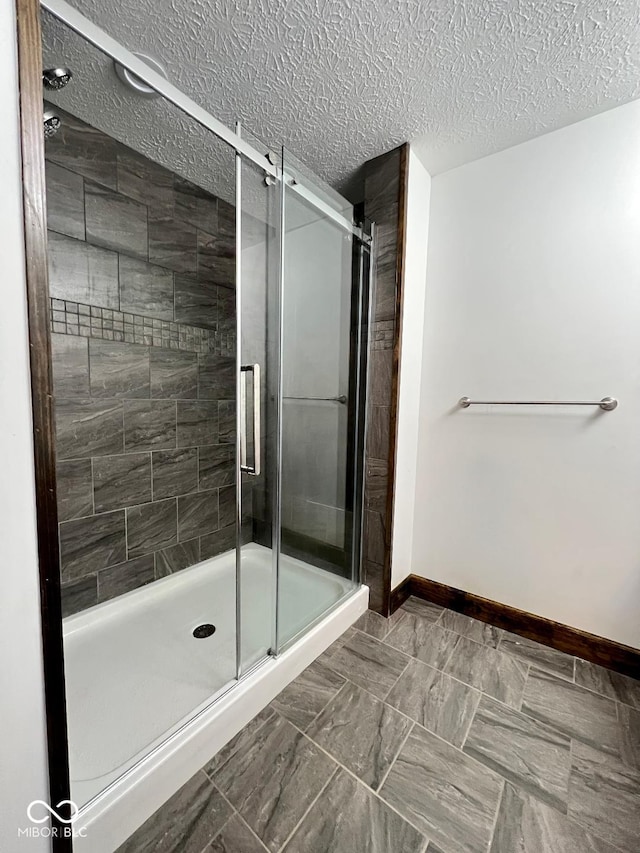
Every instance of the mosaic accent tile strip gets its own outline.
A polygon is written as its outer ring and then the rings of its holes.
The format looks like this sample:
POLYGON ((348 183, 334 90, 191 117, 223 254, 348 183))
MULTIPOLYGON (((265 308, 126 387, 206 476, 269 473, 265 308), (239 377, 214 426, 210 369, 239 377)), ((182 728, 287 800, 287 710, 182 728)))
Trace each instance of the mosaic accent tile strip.
POLYGON ((94 338, 207 354, 234 357, 236 344, 235 325, 232 321, 219 321, 214 329, 195 326, 104 308, 59 299, 50 298, 50 315, 51 331, 55 333, 94 338))
POLYGON ((385 320, 374 322, 371 327, 370 346, 371 350, 384 350, 393 348, 393 343, 395 320, 385 320))

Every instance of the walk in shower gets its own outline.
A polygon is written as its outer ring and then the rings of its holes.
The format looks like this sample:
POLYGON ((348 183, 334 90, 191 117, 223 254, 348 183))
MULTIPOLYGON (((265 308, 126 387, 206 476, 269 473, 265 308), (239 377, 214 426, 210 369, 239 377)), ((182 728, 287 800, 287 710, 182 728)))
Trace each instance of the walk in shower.
MULTIPOLYGON (((372 229, 355 219, 353 207, 282 148, 264 145, 239 125, 232 133, 166 81, 160 68, 136 57, 60 0, 42 3, 43 68, 69 67, 62 86, 42 90, 49 124, 45 146, 51 339, 60 556, 71 797, 79 807, 94 804, 135 768, 169 744, 178 753, 181 734, 240 686, 250 691, 252 680, 305 641, 327 618, 357 597, 359 613, 367 604, 359 578, 367 327, 372 229)), ((255 706, 269 699, 264 688, 255 706)))

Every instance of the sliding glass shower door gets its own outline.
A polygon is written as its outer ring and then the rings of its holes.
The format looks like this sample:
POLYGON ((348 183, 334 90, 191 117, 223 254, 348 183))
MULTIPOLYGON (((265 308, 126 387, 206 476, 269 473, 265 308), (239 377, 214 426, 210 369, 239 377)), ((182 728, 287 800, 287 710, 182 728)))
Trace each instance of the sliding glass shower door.
POLYGON ((238 352, 237 375, 238 423, 237 544, 239 675, 270 653, 277 654, 356 587, 359 558, 359 437, 362 433, 361 404, 363 387, 360 359, 365 331, 363 323, 363 268, 359 260, 366 247, 353 226, 353 208, 335 192, 310 178, 286 151, 279 157, 270 154, 270 163, 277 163, 274 176, 238 157, 237 324, 238 352))
POLYGON ((236 285, 238 351, 236 370, 238 410, 236 505, 237 521, 236 563, 237 567, 238 645, 238 676, 242 675, 271 651, 273 643, 274 593, 277 567, 272 550, 272 520, 277 464, 277 419, 274 384, 278 376, 277 350, 274 345, 279 328, 273 317, 277 311, 280 270, 280 181, 262 169, 238 156, 236 161, 237 177, 237 243, 238 275, 236 285))
POLYGON ((341 196, 309 174, 296 159, 285 150, 282 222, 281 333, 280 365, 281 391, 279 516, 276 520, 279 552, 277 618, 277 644, 280 649, 307 628, 354 587, 358 570, 359 532, 356 498, 358 488, 357 444, 362 424, 359 405, 360 376, 358 370, 362 332, 362 284, 358 259, 362 244, 353 232, 353 208, 341 196))

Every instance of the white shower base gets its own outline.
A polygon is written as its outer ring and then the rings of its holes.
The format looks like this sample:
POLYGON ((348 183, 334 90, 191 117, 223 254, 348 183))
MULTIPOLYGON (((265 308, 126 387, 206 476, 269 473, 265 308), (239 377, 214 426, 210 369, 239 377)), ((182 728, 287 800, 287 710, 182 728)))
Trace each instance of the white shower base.
MULTIPOLYGON (((72 800, 79 805, 89 801, 234 681, 236 666, 236 582, 235 551, 231 551, 69 618, 64 621, 64 634, 72 800), (192 629, 203 623, 215 624, 216 632, 206 639, 194 639, 192 629)), ((347 594, 352 587, 348 581, 287 556, 280 557, 280 604, 281 638, 291 638, 347 594)), ((242 659, 249 666, 264 657, 270 647, 273 616, 272 550, 252 543, 242 548, 242 659)))

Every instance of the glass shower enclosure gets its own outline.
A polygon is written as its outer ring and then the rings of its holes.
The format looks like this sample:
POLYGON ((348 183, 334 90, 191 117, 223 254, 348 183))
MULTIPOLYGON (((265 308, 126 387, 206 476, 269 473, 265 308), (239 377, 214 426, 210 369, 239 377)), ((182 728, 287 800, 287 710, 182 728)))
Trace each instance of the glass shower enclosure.
POLYGON ((55 414, 61 585, 72 800, 86 805, 241 680, 295 643, 359 587, 364 410, 371 229, 356 221, 353 207, 282 148, 270 149, 241 127, 229 130, 131 52, 61 0, 43 0, 43 68, 70 66, 73 76, 64 88, 44 91, 44 111, 53 120, 45 147, 53 393, 55 414))

